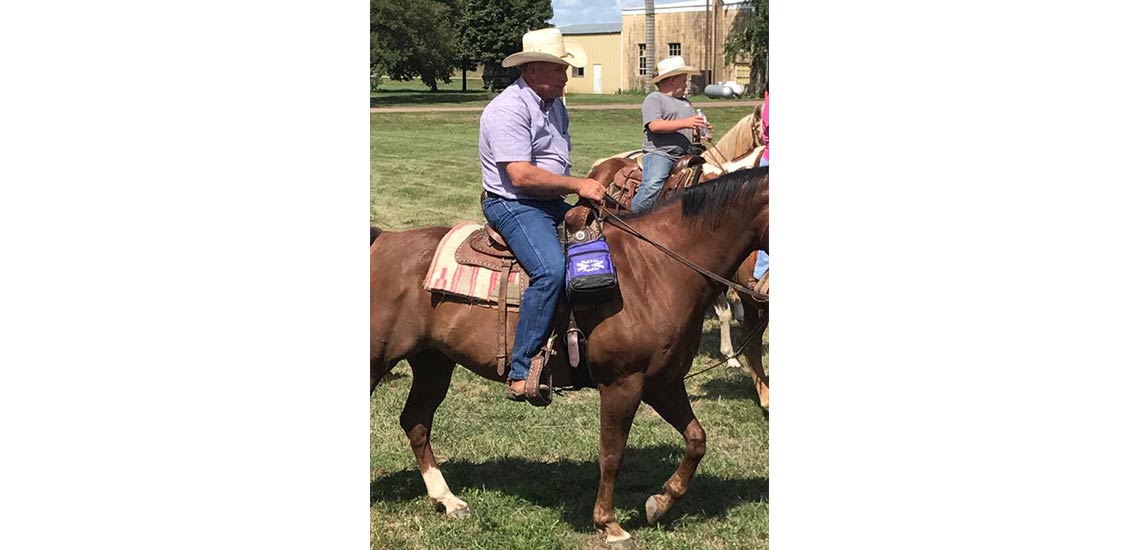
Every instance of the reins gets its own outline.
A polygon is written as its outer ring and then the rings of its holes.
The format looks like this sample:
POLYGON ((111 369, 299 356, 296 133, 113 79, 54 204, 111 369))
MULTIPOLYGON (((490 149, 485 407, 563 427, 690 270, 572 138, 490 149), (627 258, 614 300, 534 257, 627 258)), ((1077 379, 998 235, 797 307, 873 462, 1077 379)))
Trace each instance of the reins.
POLYGON ((733 353, 729 354, 725 359, 707 368, 686 375, 683 379, 687 379, 702 373, 706 372, 722 365, 735 358, 741 354, 751 340, 760 333, 760 329, 765 325, 758 324, 733 353))
POLYGON ((657 248, 667 255, 693 270, 740 293, 750 296, 760 302, 768 302, 768 295, 754 290, 718 275, 645 236, 603 205, 597 205, 604 218, 609 218, 614 221, 614 225, 657 248))
POLYGON ((715 151, 716 155, 714 155, 710 155, 709 161, 723 173, 726 171, 723 165, 715 159, 715 156, 719 155, 723 163, 728 163, 729 161, 725 155, 721 153, 710 138, 706 137, 703 137, 699 140, 708 144, 707 151, 715 151))

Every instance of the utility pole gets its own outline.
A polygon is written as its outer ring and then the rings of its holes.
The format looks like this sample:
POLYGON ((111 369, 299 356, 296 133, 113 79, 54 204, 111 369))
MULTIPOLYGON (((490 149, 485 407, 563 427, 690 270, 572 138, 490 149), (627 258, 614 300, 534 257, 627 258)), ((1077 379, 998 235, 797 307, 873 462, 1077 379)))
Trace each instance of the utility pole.
POLYGON ((645 52, 646 64, 646 74, 642 83, 645 92, 649 93, 653 91, 653 87, 651 83, 653 73, 656 67, 655 44, 655 23, 654 0, 645 0, 646 12, 646 48, 645 52))
POLYGON ((712 84, 711 63, 711 48, 712 44, 711 33, 711 11, 710 0, 706 0, 706 4, 705 31, 704 35, 705 41, 704 55, 702 61, 704 66, 705 86, 712 84))

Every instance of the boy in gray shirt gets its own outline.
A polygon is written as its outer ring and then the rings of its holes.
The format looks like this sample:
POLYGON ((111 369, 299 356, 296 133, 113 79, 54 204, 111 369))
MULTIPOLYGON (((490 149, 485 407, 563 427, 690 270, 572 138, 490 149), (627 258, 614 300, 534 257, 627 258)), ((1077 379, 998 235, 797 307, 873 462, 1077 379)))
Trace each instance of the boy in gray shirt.
POLYGON ((693 141, 693 133, 703 127, 711 131, 712 127, 703 119, 695 114, 691 104, 685 97, 689 75, 700 73, 696 68, 686 65, 682 57, 676 56, 664 59, 657 64, 657 76, 652 80, 659 90, 648 95, 642 105, 644 135, 643 148, 644 152, 642 182, 632 201, 631 208, 634 213, 645 212, 651 208, 677 160, 686 153, 693 141))

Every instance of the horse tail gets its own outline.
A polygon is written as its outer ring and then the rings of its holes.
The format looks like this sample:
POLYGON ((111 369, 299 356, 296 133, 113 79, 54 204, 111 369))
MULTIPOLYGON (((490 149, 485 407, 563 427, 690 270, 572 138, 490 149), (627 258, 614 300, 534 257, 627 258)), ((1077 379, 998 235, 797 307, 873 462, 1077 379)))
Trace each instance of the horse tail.
POLYGON ((382 230, 376 226, 371 226, 370 228, 371 238, 370 245, 375 242, 382 230))

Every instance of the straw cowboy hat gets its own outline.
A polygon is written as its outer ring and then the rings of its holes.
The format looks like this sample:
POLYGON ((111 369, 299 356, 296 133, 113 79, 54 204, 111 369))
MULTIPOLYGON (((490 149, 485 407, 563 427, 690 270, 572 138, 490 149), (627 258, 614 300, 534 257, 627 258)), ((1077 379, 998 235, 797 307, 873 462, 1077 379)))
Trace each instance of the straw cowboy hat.
POLYGON ((509 56, 501 62, 503 67, 511 67, 532 62, 550 62, 582 68, 587 65, 587 58, 584 50, 578 43, 563 39, 561 31, 556 28, 546 28, 527 32, 522 39, 522 51, 509 56))
POLYGON ((700 74, 700 71, 694 67, 686 65, 682 56, 673 56, 664 59, 657 63, 657 76, 652 79, 652 83, 656 84, 662 80, 680 74, 700 74))

